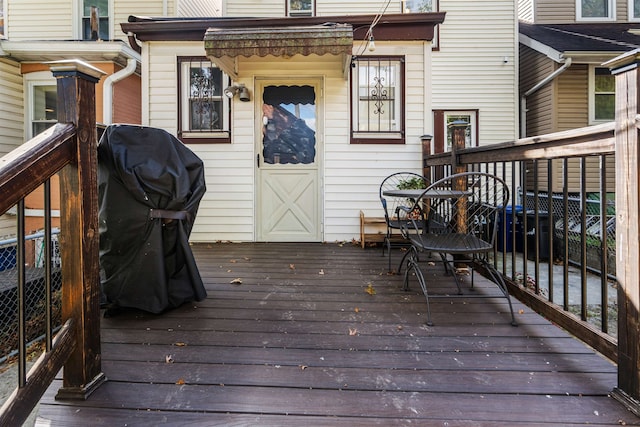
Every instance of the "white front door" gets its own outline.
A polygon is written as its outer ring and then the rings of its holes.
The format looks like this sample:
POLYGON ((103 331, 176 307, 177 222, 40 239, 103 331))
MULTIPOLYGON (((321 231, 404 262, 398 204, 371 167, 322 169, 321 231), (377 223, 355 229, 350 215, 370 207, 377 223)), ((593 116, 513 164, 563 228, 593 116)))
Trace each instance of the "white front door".
POLYGON ((319 115, 320 82, 316 80, 295 81, 290 79, 285 81, 258 81, 257 90, 260 98, 256 99, 258 128, 257 137, 257 241, 322 241, 320 171, 319 163, 322 151, 320 147, 322 125, 319 115))

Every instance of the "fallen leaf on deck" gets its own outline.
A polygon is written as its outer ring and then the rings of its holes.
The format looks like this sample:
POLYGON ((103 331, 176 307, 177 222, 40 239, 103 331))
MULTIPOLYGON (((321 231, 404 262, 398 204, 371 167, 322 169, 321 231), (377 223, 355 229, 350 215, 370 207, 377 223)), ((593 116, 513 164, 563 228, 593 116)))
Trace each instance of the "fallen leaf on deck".
POLYGON ((174 346, 180 346, 178 347, 186 346, 186 343, 182 342, 178 342, 174 343, 174 346))
POLYGON ((319 275, 324 275, 325 274, 322 268, 319 272, 319 275))
POLYGON ((175 384, 178 385, 183 385, 185 384, 185 380, 181 378, 177 380, 175 384))
POLYGON ((234 279, 229 283, 234 284, 242 284, 242 279, 240 278, 236 278, 234 279))
POLYGON ((231 262, 229 263, 237 263, 237 260, 233 259, 229 261, 231 262))
POLYGON ((358 332, 356 328, 349 328, 349 334, 350 336, 354 336, 357 335, 358 332))
POLYGON ((524 314, 524 310, 522 309, 520 309, 518 313, 520 314, 524 314))
POLYGON ((360 309, 357 307, 354 308, 355 313, 359 313, 360 309))
POLYGON ((295 266, 294 264, 290 264, 289 267, 291 270, 295 270, 295 266))
POLYGON ((435 263, 431 261, 427 263, 429 266, 434 266, 435 264, 435 263))
POLYGON ((165 358, 165 363, 173 363, 174 361, 172 357, 172 355, 166 355, 165 358))
POLYGON ((308 366, 304 365, 299 365, 299 366, 301 370, 305 370, 308 366))
POLYGON ((374 295, 377 293, 370 282, 365 290, 365 292, 369 294, 370 295, 374 295))

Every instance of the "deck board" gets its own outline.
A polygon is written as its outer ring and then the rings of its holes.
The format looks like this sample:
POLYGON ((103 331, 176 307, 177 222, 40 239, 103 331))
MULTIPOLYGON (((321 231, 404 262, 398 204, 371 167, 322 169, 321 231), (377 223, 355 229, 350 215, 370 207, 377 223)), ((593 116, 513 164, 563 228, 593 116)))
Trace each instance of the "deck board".
MULTIPOLYGON (((131 311, 101 321, 103 370, 109 380, 84 402, 58 402, 53 397, 62 383, 59 377, 41 400, 37 424, 51 426, 109 425, 252 426, 344 426, 411 425, 488 426, 579 425, 640 425, 640 420, 607 395, 617 384, 616 366, 514 299, 514 308, 519 327, 512 327, 506 301, 498 298, 442 298, 431 300, 434 327, 425 326, 427 304, 413 281, 411 291, 402 291, 402 276, 386 274, 386 260, 377 249, 348 244, 239 244, 223 243, 192 246, 209 295, 205 301, 190 303, 160 315, 131 311), (369 284, 375 291, 374 295, 365 292, 369 284), (242 284, 230 283, 241 278, 242 284)), ((435 292, 454 283, 437 265, 425 267, 435 292)), ((476 276, 476 293, 495 295, 496 287, 476 276)))

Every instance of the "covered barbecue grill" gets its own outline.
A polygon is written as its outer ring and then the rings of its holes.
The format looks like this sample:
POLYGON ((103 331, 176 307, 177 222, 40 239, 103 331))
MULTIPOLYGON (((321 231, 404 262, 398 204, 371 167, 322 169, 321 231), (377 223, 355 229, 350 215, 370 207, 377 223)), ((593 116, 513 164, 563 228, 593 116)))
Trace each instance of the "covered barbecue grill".
POLYGON ((98 144, 98 163, 101 285, 103 302, 109 308, 129 307, 159 313, 189 301, 205 299, 206 293, 188 241, 200 202, 206 190, 203 163, 190 149, 164 130, 133 125, 111 125, 105 131, 98 144))

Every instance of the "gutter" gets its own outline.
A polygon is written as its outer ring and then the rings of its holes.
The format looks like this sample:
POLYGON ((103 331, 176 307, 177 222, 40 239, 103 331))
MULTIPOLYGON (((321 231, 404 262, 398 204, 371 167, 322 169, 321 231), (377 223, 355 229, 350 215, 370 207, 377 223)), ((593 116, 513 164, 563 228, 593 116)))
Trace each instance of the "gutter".
POLYGON ((103 122, 106 126, 112 124, 113 116, 113 85, 118 82, 131 75, 135 72, 137 65, 137 60, 134 58, 127 58, 127 66, 121 70, 108 76, 105 80, 103 86, 103 122))
POLYGON ((572 65, 572 61, 571 57, 567 57, 563 65, 552 73, 539 82, 521 96, 520 109, 520 119, 521 123, 520 130, 520 137, 525 139, 526 135, 526 116, 527 112, 526 101, 527 97, 533 94, 552 81, 572 65))

